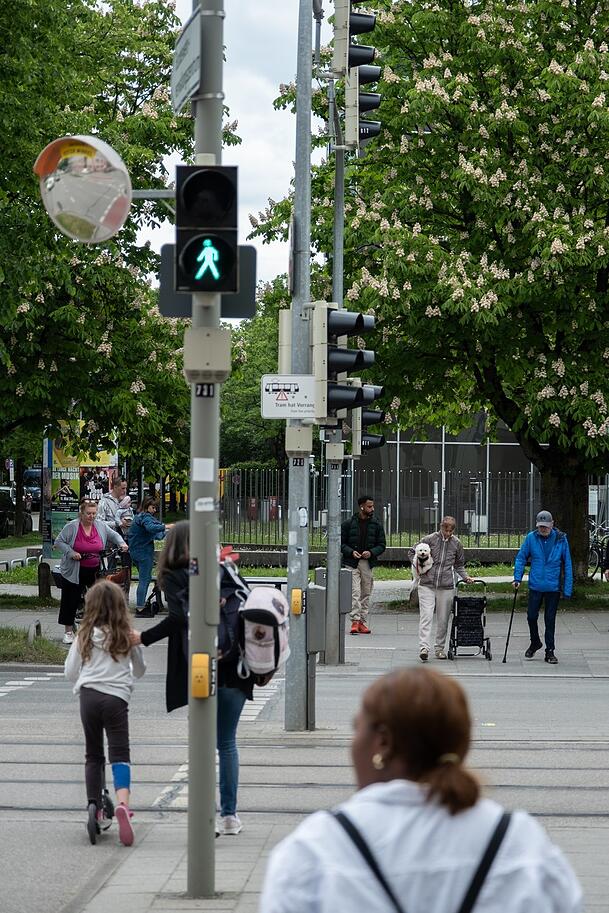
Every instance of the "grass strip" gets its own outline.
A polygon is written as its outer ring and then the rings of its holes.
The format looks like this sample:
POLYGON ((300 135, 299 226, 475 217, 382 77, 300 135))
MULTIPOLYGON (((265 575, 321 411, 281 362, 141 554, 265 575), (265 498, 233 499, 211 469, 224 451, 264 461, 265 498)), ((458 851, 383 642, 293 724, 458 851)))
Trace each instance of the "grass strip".
POLYGON ((34 638, 31 645, 28 641, 27 633, 24 629, 4 626, 0 626, 0 663, 21 662, 25 663, 58 664, 63 665, 67 652, 58 644, 43 637, 34 638))

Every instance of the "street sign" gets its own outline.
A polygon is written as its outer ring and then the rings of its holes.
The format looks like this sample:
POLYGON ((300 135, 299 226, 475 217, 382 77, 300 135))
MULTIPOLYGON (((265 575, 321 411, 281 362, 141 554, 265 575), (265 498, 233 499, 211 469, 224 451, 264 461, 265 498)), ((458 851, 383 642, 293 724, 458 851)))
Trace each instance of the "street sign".
POLYGON ((313 375, 287 375, 264 375, 261 379, 261 413, 263 418, 272 419, 286 419, 293 418, 314 420, 315 416, 315 380, 313 375))
POLYGON ((201 78, 201 19, 198 7, 183 29, 176 43, 171 78, 171 98, 173 110, 177 114, 194 93, 199 90, 201 78))
MULTIPOLYGON (((239 292, 235 294, 227 293, 221 295, 221 317, 225 319, 232 318, 242 319, 256 316, 256 248, 250 245, 239 245, 239 292)), ((192 318, 192 293, 175 292, 174 284, 174 267, 175 245, 167 244, 161 246, 161 261, 159 277, 160 284, 159 293, 159 309, 162 315, 169 317, 192 318)))

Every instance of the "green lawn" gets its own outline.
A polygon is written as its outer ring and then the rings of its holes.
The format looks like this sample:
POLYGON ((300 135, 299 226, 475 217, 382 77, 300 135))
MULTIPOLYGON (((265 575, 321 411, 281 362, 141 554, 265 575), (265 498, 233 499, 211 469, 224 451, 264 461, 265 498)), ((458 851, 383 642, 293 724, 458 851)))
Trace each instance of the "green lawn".
POLYGON ((0 663, 17 662, 51 664, 64 664, 67 651, 58 644, 43 637, 35 638, 32 644, 28 643, 27 633, 24 629, 8 627, 0 627, 0 663))
POLYGON ((26 567, 19 567, 7 572, 6 571, 0 572, 0 584, 14 584, 37 585, 37 565, 31 564, 26 567))
POLYGON ((32 546, 42 546, 42 538, 40 532, 31 532, 20 537, 12 536, 0 539, 0 550, 32 546))

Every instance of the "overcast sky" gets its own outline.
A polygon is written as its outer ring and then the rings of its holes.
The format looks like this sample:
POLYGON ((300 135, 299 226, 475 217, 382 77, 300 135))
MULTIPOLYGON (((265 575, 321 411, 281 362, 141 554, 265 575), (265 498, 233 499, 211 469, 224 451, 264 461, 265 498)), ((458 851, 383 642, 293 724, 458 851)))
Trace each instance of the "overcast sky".
MULTIPOLYGON (((275 200, 281 199, 289 189, 295 153, 295 117, 288 112, 274 111, 273 100, 279 95, 279 84, 295 80, 297 58, 298 0, 225 0, 225 29, 226 61, 224 69, 224 90, 231 117, 239 122, 237 131, 243 141, 240 146, 227 148, 222 163, 239 165, 239 187, 240 199, 239 226, 240 242, 244 243, 251 228, 248 216, 265 208, 269 197, 275 200)), ((252 241, 258 249, 258 279, 268 280, 287 270, 288 253, 286 244, 263 245, 257 241, 252 241)), ((173 226, 167 222, 164 227, 146 235, 157 251, 163 243, 173 243, 173 226)), ((176 13, 184 23, 192 13, 192 0, 176 0, 176 13)), ((333 4, 328 1, 324 4, 326 17, 333 12, 333 4)), ((324 42, 329 39, 324 31, 324 42)))

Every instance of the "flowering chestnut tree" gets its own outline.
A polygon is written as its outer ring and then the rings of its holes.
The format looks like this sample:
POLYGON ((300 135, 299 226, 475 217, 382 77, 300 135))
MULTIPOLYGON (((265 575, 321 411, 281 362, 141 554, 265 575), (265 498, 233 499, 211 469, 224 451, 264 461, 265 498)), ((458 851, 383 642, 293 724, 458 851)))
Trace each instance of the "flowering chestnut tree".
MULTIPOLYGON (((354 307, 376 313, 382 333, 376 347, 385 385, 399 397, 395 412, 402 425, 444 423, 456 431, 478 407, 507 423, 542 476, 542 503, 569 534, 580 578, 587 565, 587 474, 607 472, 609 456, 609 7, 591 0, 428 0, 380 0, 368 4, 379 13, 374 38, 383 66, 381 118, 384 131, 349 168, 347 178, 346 297, 354 307)), ((324 164, 315 177, 318 199, 313 218, 319 248, 328 251, 329 227, 323 200, 331 183, 324 164)))

